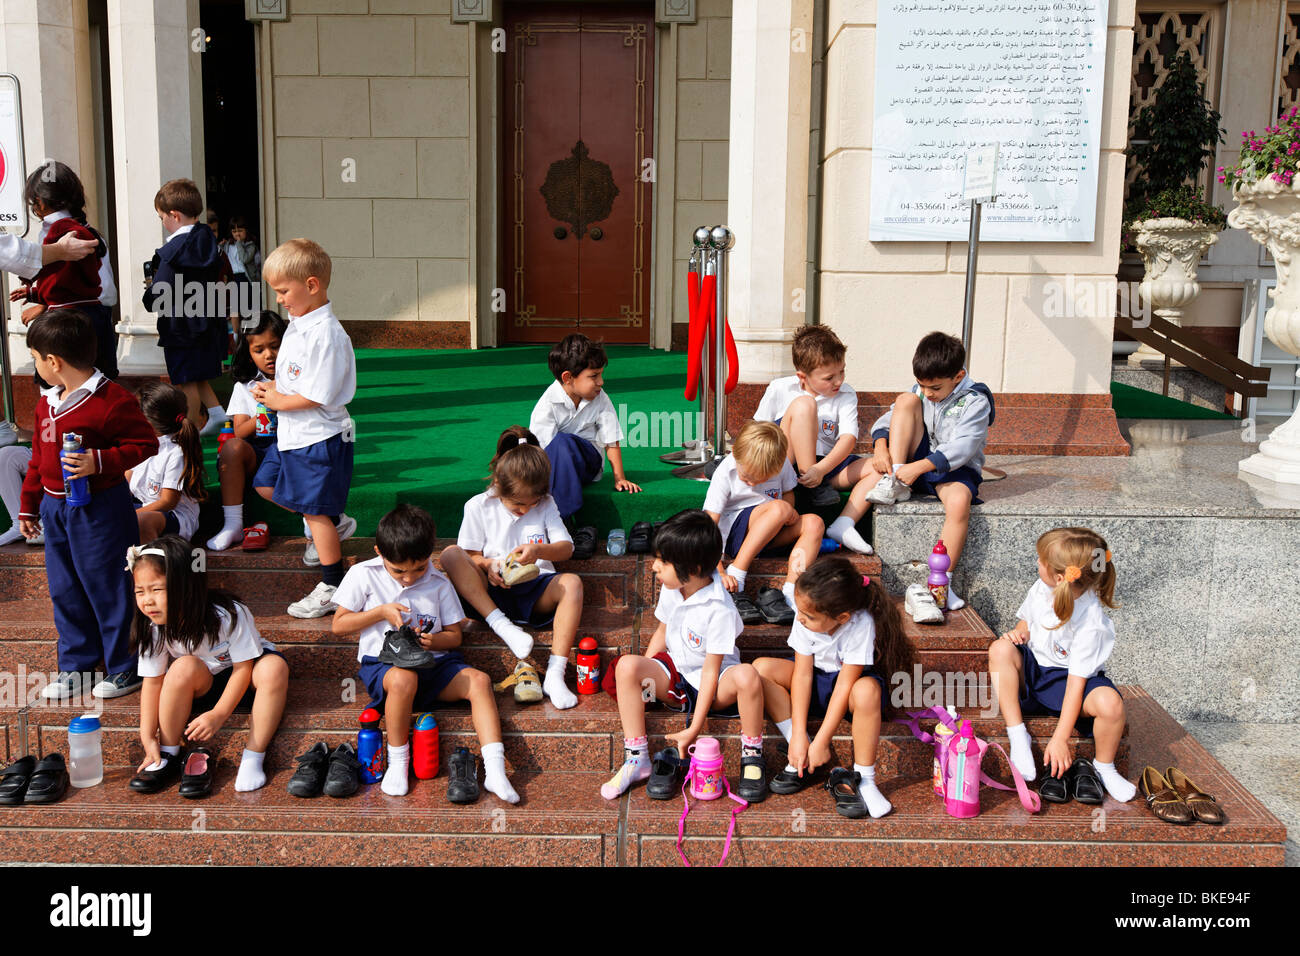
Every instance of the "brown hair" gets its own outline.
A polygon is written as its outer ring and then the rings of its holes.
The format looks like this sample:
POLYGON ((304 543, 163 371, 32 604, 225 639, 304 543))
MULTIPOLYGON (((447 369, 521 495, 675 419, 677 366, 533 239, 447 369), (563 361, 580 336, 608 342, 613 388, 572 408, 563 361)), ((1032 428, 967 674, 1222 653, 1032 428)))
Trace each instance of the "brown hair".
POLYGON ((833 330, 829 326, 813 325, 799 328, 793 337, 792 352, 793 363, 796 370, 809 375, 822 366, 844 361, 847 349, 833 330))
POLYGON ((737 462, 769 479, 780 472, 787 457, 787 440, 779 426, 772 422, 751 421, 745 423, 733 444, 732 453, 737 462))
POLYGON ((1115 608, 1114 595, 1116 573, 1106 541, 1091 529, 1076 527, 1062 527, 1045 532, 1037 541, 1037 554, 1050 573, 1063 575, 1064 579, 1053 589, 1053 610, 1062 626, 1071 619, 1076 598, 1091 589, 1097 590, 1099 598, 1107 607, 1115 608))
POLYGON ((514 425, 504 430, 498 440, 496 453, 490 464, 490 478, 498 496, 516 499, 520 497, 541 497, 549 494, 550 482, 550 462, 534 434, 524 426, 514 425))
POLYGON ((308 277, 315 276, 324 287, 328 287, 333 265, 328 254, 318 243, 306 238, 293 238, 281 244, 267 256, 262 267, 263 278, 282 278, 305 282, 308 277))
POLYGON ((81 371, 92 369, 96 358, 96 335, 90 318, 75 308, 61 308, 38 315, 28 327, 26 337, 27 347, 42 357, 55 356, 71 367, 81 371))
POLYGON ((190 179, 173 179, 163 184, 155 195, 154 204, 158 210, 165 213, 175 211, 186 217, 197 219, 205 210, 201 194, 196 184, 190 179))
POLYGON ((205 474, 201 443, 197 426, 187 417, 188 401, 184 393, 177 386, 155 380, 142 386, 137 395, 144 416, 157 434, 172 437, 182 452, 185 463, 181 480, 183 493, 200 503, 208 500, 204 480, 205 474))

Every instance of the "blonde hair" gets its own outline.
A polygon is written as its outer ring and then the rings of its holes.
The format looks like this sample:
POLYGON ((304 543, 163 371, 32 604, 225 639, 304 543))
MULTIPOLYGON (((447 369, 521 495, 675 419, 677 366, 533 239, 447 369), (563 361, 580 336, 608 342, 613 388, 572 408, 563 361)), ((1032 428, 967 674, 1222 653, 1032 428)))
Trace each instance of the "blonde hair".
POLYGON ((262 269, 263 276, 269 279, 282 278, 305 282, 308 277, 315 276, 323 287, 328 287, 332 268, 331 258, 318 243, 306 238, 295 238, 282 243, 266 257, 262 269))
POLYGON ((755 473, 768 479, 780 472, 787 457, 787 440, 779 426, 772 422, 751 421, 746 422, 733 444, 732 452, 736 461, 755 473))
POLYGON ((1076 527, 1062 527, 1045 532, 1037 541, 1037 554, 1050 572, 1062 575, 1063 579, 1053 590, 1053 609, 1062 627, 1072 617, 1077 587, 1079 596, 1089 590, 1096 590, 1102 603, 1111 608, 1117 607, 1113 599, 1116 580, 1116 573, 1106 541, 1091 529, 1076 527))

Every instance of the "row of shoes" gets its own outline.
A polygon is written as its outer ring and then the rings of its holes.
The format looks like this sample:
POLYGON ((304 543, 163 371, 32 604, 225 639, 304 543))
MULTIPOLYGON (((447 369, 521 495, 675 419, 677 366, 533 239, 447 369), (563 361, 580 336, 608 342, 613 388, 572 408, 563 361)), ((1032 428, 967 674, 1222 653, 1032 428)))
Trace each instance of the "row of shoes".
POLYGON ((135 792, 145 794, 157 793, 168 788, 179 780, 180 784, 178 791, 181 796, 188 799, 203 799, 211 794, 215 772, 219 759, 208 747, 198 746, 191 749, 187 755, 162 753, 157 767, 140 771, 129 781, 129 788, 135 792))
POLYGON ((1148 766, 1144 770, 1140 781, 1139 788, 1149 808, 1155 816, 1166 822, 1179 825, 1188 825, 1198 821, 1207 824, 1219 825, 1225 821, 1225 816, 1214 797, 1204 792, 1191 781, 1184 772, 1175 767, 1168 768, 1163 775, 1154 767, 1148 766))
POLYGON ((25 755, 0 772, 0 806, 48 804, 58 802, 65 794, 69 785, 69 776, 63 755, 55 751, 38 760, 34 755, 25 755))
POLYGON ((758 590, 756 601, 751 601, 743 591, 732 592, 732 600, 744 624, 748 625, 763 622, 771 624, 789 626, 795 621, 795 612, 790 607, 783 593, 777 588, 763 587, 758 590))
MULTIPOLYGON (((324 741, 320 741, 304 754, 297 758, 299 766, 288 783, 287 790, 290 795, 301 798, 315 798, 323 794, 335 798, 346 798, 354 795, 360 789, 362 768, 355 747, 346 741, 331 752, 324 741)), ((477 801, 480 794, 478 782, 478 759, 466 747, 460 747, 449 757, 447 799, 453 804, 468 804, 477 801)))

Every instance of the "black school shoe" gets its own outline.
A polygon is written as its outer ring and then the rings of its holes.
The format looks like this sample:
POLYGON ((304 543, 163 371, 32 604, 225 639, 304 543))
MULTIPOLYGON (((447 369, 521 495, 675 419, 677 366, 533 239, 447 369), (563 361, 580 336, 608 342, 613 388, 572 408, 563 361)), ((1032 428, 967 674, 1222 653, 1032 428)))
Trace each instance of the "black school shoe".
POLYGON ((768 794, 768 788, 765 776, 765 765, 761 755, 742 757, 740 775, 736 788, 736 794, 750 803, 759 803, 765 800, 768 794))
POLYGON ((1069 773, 1068 769, 1060 778, 1051 775, 1050 768, 1044 768, 1043 773, 1045 774, 1038 782, 1038 794, 1042 800, 1051 803, 1063 804, 1069 802, 1071 798, 1069 785, 1066 779, 1069 773))
POLYGON ((731 592, 731 598, 744 625, 756 624, 764 620, 763 614, 759 609, 742 591, 731 592))
POLYGON ((449 759, 449 780, 447 794, 449 802, 457 804, 467 804, 475 802, 479 796, 479 787, 477 781, 477 759, 466 747, 459 747, 449 759))
POLYGON ((633 524, 628 537, 627 554, 647 554, 651 552, 653 545, 654 529, 650 522, 640 521, 633 524))
POLYGON ((316 744, 307 752, 297 758, 299 766, 288 782, 287 791, 290 795, 301 798, 313 798, 321 794, 325 776, 326 765, 329 758, 329 752, 326 743, 322 741, 316 744))
POLYGON ((1074 799, 1081 804, 1090 805, 1102 805, 1105 794, 1104 783, 1090 760, 1077 757, 1062 777, 1074 799))
POLYGON ((574 547, 571 560, 584 560, 589 559, 594 555, 597 542, 597 534, 594 526, 584 526, 577 529, 572 535, 574 547))
POLYGON ((193 748, 184 761, 179 793, 182 797, 190 799, 203 799, 211 794, 217 759, 206 746, 193 748))
POLYGON ((422 647, 414 630, 408 625, 403 625, 400 629, 387 631, 381 651, 378 657, 378 662, 409 670, 422 669, 432 667, 436 661, 434 653, 422 647))
POLYGON ((647 783, 647 796, 652 799, 665 800, 673 798, 680 790, 681 775, 684 769, 682 760, 676 747, 669 747, 654 755, 652 762, 652 772, 647 783))
POLYGON ((47 755, 36 763, 23 799, 23 804, 45 804, 57 802, 63 797, 69 787, 69 776, 63 755, 56 752, 47 755))
POLYGON ((130 781, 129 788, 135 792, 150 794, 159 792, 177 782, 182 775, 183 765, 180 755, 163 752, 160 758, 163 762, 163 766, 155 770, 140 771, 130 781))
POLYGON ((776 588, 764 587, 759 590, 756 603, 760 613, 765 621, 770 624, 783 625, 792 625, 795 619, 795 614, 787 602, 783 593, 776 588))
POLYGON ((36 758, 32 755, 26 755, 15 762, 0 772, 0 806, 22 805, 29 781, 36 767, 36 758))
MULTIPOLYGON (((813 781, 814 773, 806 769, 802 776, 783 768, 772 779, 769 783, 769 789, 774 793, 781 795, 789 795, 797 793, 811 785, 813 781)), ((822 776, 819 772, 816 776, 822 776)))
POLYGON ((334 798, 343 798, 351 796, 359 789, 362 766, 356 755, 355 747, 350 743, 346 742, 341 744, 328 756, 328 771, 324 785, 324 794, 334 798))

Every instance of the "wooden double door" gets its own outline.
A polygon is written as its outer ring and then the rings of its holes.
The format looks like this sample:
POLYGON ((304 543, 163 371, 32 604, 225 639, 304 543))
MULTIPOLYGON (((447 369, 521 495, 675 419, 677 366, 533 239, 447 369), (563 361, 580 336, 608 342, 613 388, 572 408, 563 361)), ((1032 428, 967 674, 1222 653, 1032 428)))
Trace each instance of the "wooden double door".
POLYGON ((505 301, 500 340, 507 343, 553 342, 576 330, 608 342, 648 344, 652 197, 654 174, 653 137, 654 20, 652 4, 520 4, 507 7, 504 97, 504 194, 503 253, 505 301))

